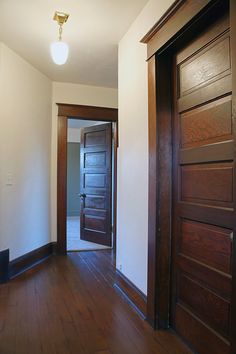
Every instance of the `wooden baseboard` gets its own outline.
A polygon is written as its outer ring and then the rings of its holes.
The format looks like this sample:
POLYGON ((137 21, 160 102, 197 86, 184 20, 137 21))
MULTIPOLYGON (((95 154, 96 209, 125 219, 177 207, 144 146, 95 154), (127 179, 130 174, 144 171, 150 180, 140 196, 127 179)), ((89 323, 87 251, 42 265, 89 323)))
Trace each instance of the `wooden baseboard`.
POLYGON ((123 275, 120 271, 116 270, 116 278, 114 286, 117 290, 123 294, 128 302, 132 305, 141 316, 141 317, 146 319, 147 313, 147 297, 127 278, 123 275))
POLYGON ((0 252, 0 284, 3 283, 7 282, 9 278, 9 249, 7 249, 0 252))
POLYGON ((15 259, 9 263, 9 277, 10 279, 15 277, 16 276, 29 269, 40 263, 56 252, 56 243, 52 242, 51 242, 20 257, 16 259, 15 259))

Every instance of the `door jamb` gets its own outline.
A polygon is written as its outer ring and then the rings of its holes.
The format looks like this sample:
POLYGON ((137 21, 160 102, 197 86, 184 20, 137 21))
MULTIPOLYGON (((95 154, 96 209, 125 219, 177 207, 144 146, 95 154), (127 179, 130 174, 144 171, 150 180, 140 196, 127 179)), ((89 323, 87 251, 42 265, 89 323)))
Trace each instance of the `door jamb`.
POLYGON ((78 105, 58 103, 58 124, 57 157, 57 253, 66 255, 66 219, 67 187, 67 127, 68 119, 88 120, 110 122, 115 123, 114 140, 114 203, 113 207, 114 221, 113 226, 113 249, 116 250, 116 227, 117 219, 116 221, 117 207, 117 159, 118 137, 118 109, 102 107, 78 105))
MULTIPOLYGON (((147 308, 147 319, 154 328, 169 328, 170 302, 170 290, 171 286, 170 275, 171 253, 171 207, 172 203, 171 188, 172 182, 171 113, 170 109, 171 105, 170 99, 171 95, 170 79, 167 73, 172 69, 170 61, 171 53, 171 48, 174 49, 186 40, 191 37, 193 32, 209 24, 212 17, 208 15, 217 13, 220 7, 229 4, 231 41, 232 79, 233 84, 232 101, 233 108, 232 117, 235 126, 236 111, 236 0, 207 0, 193 1, 177 0, 145 37, 140 41, 147 44, 148 68, 149 149, 149 197, 148 242, 148 285, 147 308)), ((232 289, 231 341, 232 345, 232 353, 236 351, 236 236, 233 243, 234 254, 232 266, 233 272, 232 289)), ((234 187, 234 200, 236 200, 236 187, 234 187)), ((234 234, 236 230, 236 221, 235 219, 234 234)))

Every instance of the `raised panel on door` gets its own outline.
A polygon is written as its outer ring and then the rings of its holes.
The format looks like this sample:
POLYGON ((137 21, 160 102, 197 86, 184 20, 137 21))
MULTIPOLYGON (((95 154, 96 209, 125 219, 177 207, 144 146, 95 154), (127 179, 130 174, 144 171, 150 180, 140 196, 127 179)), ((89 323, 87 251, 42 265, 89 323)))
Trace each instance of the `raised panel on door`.
POLYGON ((180 223, 181 223, 181 228, 179 238, 179 247, 178 252, 182 255, 189 257, 208 266, 208 267, 212 267, 227 274, 231 275, 231 263, 232 243, 230 237, 232 230, 220 227, 199 222, 182 219, 180 223))
POLYGON ((226 35, 215 41, 211 44, 209 44, 201 49, 197 52, 190 58, 184 61, 180 64, 178 68, 179 72, 179 85, 180 97, 186 96, 195 91, 197 91, 202 87, 206 87, 211 83, 220 79, 230 74, 230 48, 229 37, 230 36, 226 35))
POLYGON ((180 113, 180 124, 181 148, 188 148, 205 145, 218 142, 232 139, 232 120, 231 118, 232 114, 231 95, 230 95, 196 108, 186 112, 180 113))
POLYGON ((112 151, 111 124, 109 123, 85 128, 81 131, 81 154, 80 158, 81 162, 81 186, 80 190, 81 196, 81 227, 80 234, 81 239, 103 245, 110 246, 112 245, 111 234, 111 194, 112 172, 112 151))
POLYGON ((201 320, 211 326, 211 328, 228 337, 229 333, 229 300, 226 299, 219 295, 202 282, 201 282, 196 278, 187 274, 180 272, 178 277, 179 287, 178 300, 181 305, 182 302, 187 309, 188 309, 201 320))
POLYGON ((223 206, 228 208, 232 207, 233 197, 233 166, 232 162, 222 163, 206 163, 204 160, 204 164, 189 163, 188 165, 182 165, 180 168, 180 176, 181 184, 180 189, 181 193, 180 200, 203 204, 223 206))
POLYGON ((175 92, 173 126, 174 163, 173 180, 173 241, 172 264, 172 299, 171 322, 176 330, 190 345, 198 354, 230 354, 230 331, 232 272, 231 266, 232 258, 232 247, 234 208, 234 149, 232 115, 230 46, 230 33, 227 20, 224 26, 221 33, 217 32, 219 28, 217 22, 215 36, 212 28, 207 41, 207 32, 196 36, 194 40, 176 54, 174 58, 174 78, 173 83, 175 92))

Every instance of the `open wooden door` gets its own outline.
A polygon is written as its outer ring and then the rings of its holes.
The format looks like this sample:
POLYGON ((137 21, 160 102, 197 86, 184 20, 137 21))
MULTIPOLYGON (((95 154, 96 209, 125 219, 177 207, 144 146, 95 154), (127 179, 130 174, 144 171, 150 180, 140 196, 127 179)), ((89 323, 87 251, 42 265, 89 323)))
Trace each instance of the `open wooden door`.
POLYGON ((108 246, 112 246, 112 240, 111 235, 112 231, 111 224, 112 176, 112 125, 110 123, 85 128, 82 130, 81 135, 80 173, 80 196, 81 200, 80 225, 80 239, 108 246))

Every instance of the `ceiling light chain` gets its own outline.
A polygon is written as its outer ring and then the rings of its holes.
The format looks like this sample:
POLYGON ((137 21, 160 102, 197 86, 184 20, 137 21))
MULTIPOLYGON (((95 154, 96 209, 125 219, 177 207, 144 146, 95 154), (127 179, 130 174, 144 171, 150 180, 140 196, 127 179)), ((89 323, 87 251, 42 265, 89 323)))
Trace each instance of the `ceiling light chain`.
POLYGON ((63 32, 62 24, 59 24, 59 41, 63 40, 62 39, 62 30, 63 32))

